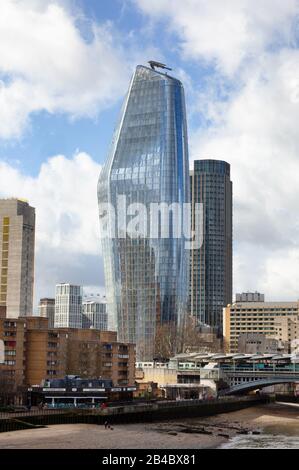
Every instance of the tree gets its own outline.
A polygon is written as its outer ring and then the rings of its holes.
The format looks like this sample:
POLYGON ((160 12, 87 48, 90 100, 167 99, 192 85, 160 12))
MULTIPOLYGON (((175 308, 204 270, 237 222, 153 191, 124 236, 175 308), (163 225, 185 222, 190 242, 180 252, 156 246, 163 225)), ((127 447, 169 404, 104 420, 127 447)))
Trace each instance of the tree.
POLYGON ((173 321, 172 323, 161 323, 156 326, 155 345, 155 360, 166 360, 176 354, 177 350, 178 330, 176 325, 173 321))
POLYGON ((207 328, 204 329, 199 325, 194 317, 187 315, 178 327, 175 323, 161 324, 157 325, 156 332, 155 355, 155 359, 160 360, 166 360, 175 355, 176 354, 192 352, 197 352, 201 353, 205 352, 209 353, 222 351, 223 348, 221 340, 211 329, 207 328))

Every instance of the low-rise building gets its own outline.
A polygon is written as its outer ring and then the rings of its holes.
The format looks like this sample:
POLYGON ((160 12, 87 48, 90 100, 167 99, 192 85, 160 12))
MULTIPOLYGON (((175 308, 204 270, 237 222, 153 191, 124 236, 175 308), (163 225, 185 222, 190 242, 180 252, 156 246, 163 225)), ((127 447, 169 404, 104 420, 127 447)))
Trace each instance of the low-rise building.
POLYGON ((173 357, 167 362, 136 362, 136 377, 137 391, 142 384, 157 383, 159 389, 160 389, 162 396, 169 399, 184 398, 200 398, 208 394, 207 388, 200 383, 200 366, 189 360, 189 356, 193 357, 196 353, 184 354, 173 357))
POLYGON ((238 352, 242 353, 251 354, 283 354, 289 352, 289 343, 275 338, 267 338, 264 334, 258 333, 243 333, 239 336, 238 343, 238 352))
POLYGON ((136 386, 129 386, 115 387, 112 380, 100 378, 84 378, 73 375, 69 375, 63 378, 46 380, 40 387, 29 387, 28 392, 28 400, 31 405, 45 406, 48 408, 66 408, 70 407, 85 408, 98 408, 106 404, 107 401, 123 401, 132 400, 133 394, 136 390, 136 386))

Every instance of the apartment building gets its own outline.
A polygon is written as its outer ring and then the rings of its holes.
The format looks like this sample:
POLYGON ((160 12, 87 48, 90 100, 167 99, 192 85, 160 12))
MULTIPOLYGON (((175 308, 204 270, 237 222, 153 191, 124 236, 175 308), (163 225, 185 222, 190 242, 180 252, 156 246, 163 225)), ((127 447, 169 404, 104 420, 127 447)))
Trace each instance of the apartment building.
POLYGON ((83 377, 95 378, 101 376, 106 379, 111 379, 114 385, 133 385, 135 380, 135 345, 127 343, 121 343, 117 341, 117 333, 109 331, 101 331, 93 329, 85 330, 81 329, 71 330, 68 345, 68 374, 77 374, 83 377))
POLYGON ((48 319, 40 317, 28 317, 14 320, 6 319, 0 319, 0 340, 4 340, 5 352, 5 363, 0 365, 0 375, 12 378, 19 385, 38 385, 44 380, 56 378, 62 378, 66 375, 72 374, 90 378, 96 378, 100 377, 113 380, 113 386, 122 385, 134 385, 135 369, 135 345, 126 343, 118 343, 116 332, 64 328, 48 328, 48 319))
POLYGON ((299 302, 237 302, 223 309, 223 328, 224 344, 226 352, 234 353, 238 352, 238 344, 239 336, 243 333, 259 333, 264 335, 269 338, 272 338, 284 341, 291 341, 298 337, 299 330, 298 326, 290 328, 290 323, 298 325, 299 319, 299 302))
POLYGON ((23 385, 25 380, 25 362, 26 340, 26 324, 24 320, 20 319, 12 319, 0 318, 0 340, 2 340, 4 344, 4 363, 0 364, 0 370, 2 381, 11 381, 17 386, 23 385))
POLYGON ((6 312, 7 318, 17 318, 32 315, 34 275, 35 224, 35 209, 29 205, 26 201, 18 199, 0 199, 0 267, 1 271, 0 288, 0 305, 6 312))
POLYGON ((32 317, 27 319, 26 324, 26 340, 25 363, 25 385, 39 385, 43 379, 50 379, 54 377, 64 377, 67 367, 67 354, 68 332, 60 329, 48 329, 48 319, 40 317, 32 317))

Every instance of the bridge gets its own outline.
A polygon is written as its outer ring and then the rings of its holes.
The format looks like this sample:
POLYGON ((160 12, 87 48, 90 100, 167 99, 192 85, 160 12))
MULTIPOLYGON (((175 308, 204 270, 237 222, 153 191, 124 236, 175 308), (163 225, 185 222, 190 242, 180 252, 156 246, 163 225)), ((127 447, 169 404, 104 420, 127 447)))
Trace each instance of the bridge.
POLYGON ((289 354, 226 354, 222 353, 212 354, 196 354, 191 354, 178 357, 180 370, 184 369, 199 371, 200 377, 200 384, 212 388, 217 392, 219 396, 245 394, 251 391, 260 389, 274 385, 293 383, 299 382, 299 357, 289 354))
POLYGON ((291 355, 264 354, 262 355, 239 355, 236 356, 232 355, 219 356, 216 363, 209 363, 201 369, 201 381, 206 375, 206 371, 214 370, 218 376, 216 380, 219 395, 229 395, 244 394, 254 390, 259 390, 263 388, 275 385, 299 382, 299 365, 291 355))
POLYGON ((293 383, 299 380, 299 373, 296 380, 296 377, 290 378, 283 377, 271 378, 259 379, 253 380, 236 385, 230 387, 219 391, 219 395, 222 396, 235 395, 247 393, 251 391, 258 390, 262 389, 262 388, 280 384, 293 383))

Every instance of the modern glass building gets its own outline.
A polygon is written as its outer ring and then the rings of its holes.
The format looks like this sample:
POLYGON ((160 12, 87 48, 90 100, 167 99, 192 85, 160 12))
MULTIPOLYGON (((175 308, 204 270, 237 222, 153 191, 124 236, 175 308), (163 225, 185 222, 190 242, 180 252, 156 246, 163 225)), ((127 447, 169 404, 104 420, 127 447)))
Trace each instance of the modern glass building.
POLYGON ((189 253, 185 248, 183 235, 179 236, 173 231, 172 216, 167 223, 160 215, 156 228, 151 222, 150 211, 152 204, 178 204, 180 215, 180 229, 183 229, 183 204, 189 201, 189 173, 185 103, 183 87, 180 81, 164 73, 139 65, 134 74, 122 110, 120 120, 116 128, 109 156, 99 178, 98 189, 107 299, 108 303, 108 329, 117 329, 119 341, 136 343, 137 360, 152 360, 155 355, 155 340, 161 326, 177 327, 181 324, 187 310, 189 277, 189 253), (108 216, 104 223, 102 207, 107 203, 116 208, 120 196, 126 198, 125 207, 130 211, 135 210, 133 204, 142 204, 146 210, 142 219, 143 234, 133 237, 124 229, 125 225, 132 217, 127 215, 124 220, 120 210, 114 215, 113 210, 108 212, 108 216), (169 237, 163 238, 160 234, 165 228, 169 229, 169 237), (159 236, 153 236, 152 230, 157 228, 159 236))
POLYGON ((54 324, 54 328, 82 328, 82 302, 83 290, 81 286, 68 284, 68 283, 56 284, 55 307, 54 324))
POLYGON ((85 299, 82 304, 82 328, 87 329, 91 328, 100 330, 104 331, 107 330, 107 306, 106 297, 101 299, 85 299))
POLYGON ((189 299, 191 314, 196 317, 199 323, 206 324, 216 328, 219 334, 222 330, 222 309, 232 302, 232 183, 230 179, 230 165, 224 161, 216 160, 196 160, 194 164, 194 170, 190 175, 192 208, 194 213, 194 203, 201 203, 203 207, 203 242, 201 248, 190 251, 190 299, 189 299))

